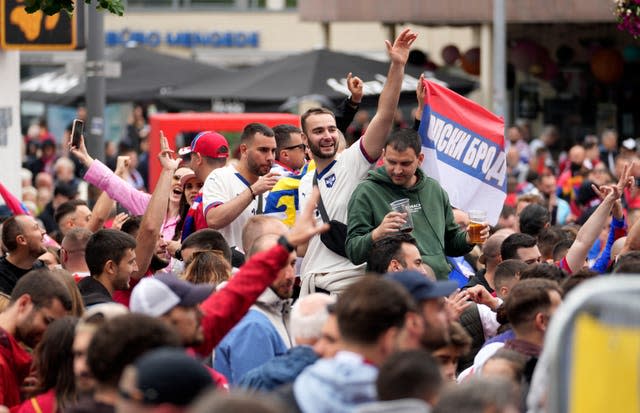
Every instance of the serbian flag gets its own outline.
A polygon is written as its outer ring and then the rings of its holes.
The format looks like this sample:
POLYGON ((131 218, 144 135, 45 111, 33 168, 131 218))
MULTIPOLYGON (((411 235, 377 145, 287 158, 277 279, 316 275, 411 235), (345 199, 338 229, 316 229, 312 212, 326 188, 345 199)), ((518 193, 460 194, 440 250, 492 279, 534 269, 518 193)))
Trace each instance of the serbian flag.
POLYGON ((452 206, 465 211, 474 210, 485 210, 490 224, 495 225, 498 221, 506 196, 506 159, 504 145, 504 120, 477 104, 433 82, 426 81, 425 105, 419 132, 421 137, 424 156, 422 167, 426 174, 439 182, 448 194, 452 206))

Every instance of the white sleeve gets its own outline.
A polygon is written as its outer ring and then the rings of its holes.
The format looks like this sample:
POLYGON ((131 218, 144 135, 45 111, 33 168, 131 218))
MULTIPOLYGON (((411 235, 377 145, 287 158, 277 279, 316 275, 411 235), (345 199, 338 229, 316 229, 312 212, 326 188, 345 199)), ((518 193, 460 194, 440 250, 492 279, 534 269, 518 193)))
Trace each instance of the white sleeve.
MULTIPOLYGON (((478 308, 479 315, 483 329, 485 340, 487 340, 495 336, 500 325, 496 319, 496 313, 487 306, 483 304, 478 304, 477 308, 478 308)), ((500 306, 502 304, 502 300, 498 298, 500 306)))
POLYGON ((210 208, 224 203, 230 201, 223 174, 219 174, 215 173, 210 174, 205 181, 202 190, 203 211, 206 217, 206 211, 210 208))

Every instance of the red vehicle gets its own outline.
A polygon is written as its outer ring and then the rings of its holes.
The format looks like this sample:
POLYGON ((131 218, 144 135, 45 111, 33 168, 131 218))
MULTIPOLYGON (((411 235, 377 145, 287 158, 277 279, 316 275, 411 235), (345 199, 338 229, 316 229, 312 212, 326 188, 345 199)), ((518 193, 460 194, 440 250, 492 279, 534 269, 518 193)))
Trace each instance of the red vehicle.
POLYGON ((259 122, 271 127, 281 124, 290 124, 300 127, 300 115, 284 113, 193 113, 157 114, 150 117, 149 152, 152 158, 149 163, 149 190, 153 191, 161 170, 160 164, 155 155, 160 151, 160 129, 168 139, 170 148, 177 152, 176 143, 176 137, 182 133, 197 132, 209 130, 214 130, 223 134, 228 133, 239 134, 248 123, 259 122))

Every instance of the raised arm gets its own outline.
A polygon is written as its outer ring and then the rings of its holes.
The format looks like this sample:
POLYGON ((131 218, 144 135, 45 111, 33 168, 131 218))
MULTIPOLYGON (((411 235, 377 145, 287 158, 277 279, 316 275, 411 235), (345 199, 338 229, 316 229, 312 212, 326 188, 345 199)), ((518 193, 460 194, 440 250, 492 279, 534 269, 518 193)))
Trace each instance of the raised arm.
POLYGON ((391 61, 387 79, 379 99, 376 113, 370 123, 363 138, 362 145, 368 156, 373 159, 377 159, 381 154, 387 137, 391 130, 400 95, 404 74, 405 67, 411 46, 418 36, 407 28, 401 32, 392 45, 389 41, 385 41, 387 51, 391 61))
MULTIPOLYGON (((231 279, 227 285, 219 291, 213 294, 202 303, 201 307, 203 314, 202 324, 205 338, 204 344, 197 349, 198 354, 209 355, 213 349, 222 339, 244 316, 251 306, 264 291, 276 278, 280 270, 284 267, 290 254, 289 250, 281 245, 276 245, 270 249, 256 254, 249 259, 231 279)), ((318 189, 314 188, 310 198, 302 212, 298 217, 293 227, 285 237, 289 245, 294 248, 307 242, 315 235, 328 230, 329 224, 316 225, 314 213, 319 197, 318 189)))
POLYGON ((421 74, 418 83, 416 87, 416 96, 418 104, 415 114, 413 128, 415 131, 419 131, 424 109, 424 100, 426 93, 426 85, 424 77, 424 74, 421 74))
POLYGON ((162 171, 158 180, 147 209, 142 219, 136 239, 137 243, 136 250, 136 260, 139 268, 138 273, 133 276, 137 279, 142 277, 146 272, 156 248, 166 211, 171 189, 172 177, 175 171, 179 167, 180 160, 172 157, 173 152, 169 148, 167 140, 161 132, 161 151, 159 155, 160 162, 162 166, 162 171))
POLYGON ((589 251, 602 229, 616 201, 619 200, 625 189, 631 182, 632 178, 630 176, 631 166, 625 166, 617 185, 603 186, 599 188, 592 185, 594 190, 603 200, 578 232, 576 239, 568 251, 565 258, 570 271, 574 272, 582 268, 589 251))
POLYGON ((111 211, 115 205, 115 201, 113 201, 105 191, 103 191, 96 202, 93 208, 90 220, 88 224, 88 228, 91 232, 95 232, 103 228, 104 225, 108 218, 111 211))
POLYGON ((87 182, 94 185, 104 191, 108 193, 111 198, 118 202, 124 207, 133 215, 143 215, 149 203, 150 195, 137 190, 119 177, 105 165, 101 162, 92 158, 87 151, 84 141, 84 137, 81 137, 80 147, 75 147, 70 143, 69 148, 72 154, 83 164, 88 168, 84 178, 87 182))
POLYGON ((355 76, 354 77, 351 72, 347 76, 347 86, 351 94, 350 98, 347 98, 337 107, 335 112, 336 124, 339 130, 345 134, 348 127, 353 120, 361 102, 363 95, 363 82, 359 77, 355 76))

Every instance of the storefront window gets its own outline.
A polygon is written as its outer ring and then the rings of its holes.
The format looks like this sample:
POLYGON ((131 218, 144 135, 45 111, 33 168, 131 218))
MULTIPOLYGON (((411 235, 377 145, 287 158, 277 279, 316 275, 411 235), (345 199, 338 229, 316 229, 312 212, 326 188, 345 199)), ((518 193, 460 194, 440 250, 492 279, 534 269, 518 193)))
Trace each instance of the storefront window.
POLYGON ((255 10, 279 8, 284 8, 289 9, 297 7, 297 0, 127 0, 127 7, 140 8, 182 8, 187 9, 191 7, 206 7, 241 10, 255 10))

